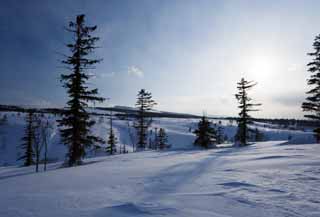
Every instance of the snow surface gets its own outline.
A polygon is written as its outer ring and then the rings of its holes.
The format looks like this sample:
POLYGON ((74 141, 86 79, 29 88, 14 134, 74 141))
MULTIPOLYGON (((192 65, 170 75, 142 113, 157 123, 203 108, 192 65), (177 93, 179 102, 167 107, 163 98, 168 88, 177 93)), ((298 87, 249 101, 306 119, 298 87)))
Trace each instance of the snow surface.
POLYGON ((60 163, 50 164, 49 171, 36 174, 33 167, 25 168, 13 166, 0 168, 0 216, 13 217, 51 217, 61 216, 101 217, 110 216, 114 217, 139 216, 190 216, 205 217, 210 216, 219 217, 234 216, 241 217, 300 216, 313 217, 320 216, 320 191, 319 187, 320 175, 320 148, 319 144, 297 145, 290 145, 284 142, 263 142, 244 148, 229 148, 214 150, 167 151, 163 152, 150 151, 105 157, 92 158, 87 160, 85 165, 72 168, 60 168, 60 163))
MULTIPOLYGON (((279 129, 275 126, 257 124, 253 126, 264 132, 267 139, 278 141, 259 142, 247 147, 239 148, 230 147, 211 150, 195 150, 192 144, 194 137, 189 128, 195 129, 198 119, 177 119, 163 118, 155 119, 153 127, 162 127, 166 129, 172 149, 165 151, 149 151, 109 156, 96 156, 104 154, 89 152, 84 165, 71 168, 63 168, 62 164, 66 151, 65 146, 61 144, 54 116, 48 118, 54 125, 51 132, 49 148, 49 156, 52 162, 48 166, 48 172, 35 173, 35 167, 20 167, 21 163, 16 161, 23 132, 24 122, 24 115, 20 115, 8 113, 8 124, 0 130, 6 132, 0 136, 0 174, 0 217, 69 217, 73 216, 86 217, 131 217, 140 216, 205 217, 209 216, 218 217, 316 217, 320 217, 320 145, 315 143, 311 132, 298 131, 279 129)), ((130 145, 127 122, 122 120, 114 120, 114 128, 121 144, 130 145)), ((106 138, 109 127, 108 120, 96 118, 98 124, 93 128, 94 133, 106 138)), ((236 130, 235 122, 222 121, 225 133, 232 139, 236 130)))
MULTIPOLYGON (((17 161, 18 157, 21 156, 21 138, 23 137, 25 122, 25 114, 21 113, 7 112, 2 114, 7 114, 8 122, 5 126, 1 126, 0 143, 0 165, 22 165, 22 161, 17 161)), ((164 128, 168 135, 169 143, 172 145, 171 150, 189 150, 194 148, 193 143, 195 137, 193 133, 188 131, 190 127, 192 131, 197 128, 198 119, 185 119, 163 118, 157 118, 153 120, 152 129, 157 128, 164 128)), ((252 128, 258 128, 264 135, 266 140, 279 141, 287 140, 291 137, 289 142, 292 144, 298 144, 315 143, 315 142, 312 132, 294 131, 293 130, 277 129, 276 126, 266 124, 256 123, 252 128)), ((66 147, 60 141, 60 137, 56 121, 60 117, 51 115, 45 115, 45 118, 49 120, 53 127, 50 134, 48 149, 48 157, 51 162, 64 161, 67 151, 66 147)), ((119 142, 118 145, 119 147, 125 144, 128 151, 132 152, 132 145, 135 135, 134 129, 128 127, 128 122, 129 121, 121 120, 115 118, 113 122, 114 130, 119 142), (133 137, 133 138, 129 136, 129 131, 133 137)), ((93 128, 93 133, 107 140, 109 129, 109 121, 108 117, 92 117, 96 120, 96 124, 93 128)), ((232 141, 237 129, 235 121, 231 121, 221 120, 224 130, 224 134, 232 141)), ((87 157, 92 157, 105 155, 102 148, 107 145, 103 145, 100 152, 87 150, 87 157)), ((220 120, 214 120, 213 123, 218 123, 220 120)), ((132 120, 129 123, 132 127, 132 120)))

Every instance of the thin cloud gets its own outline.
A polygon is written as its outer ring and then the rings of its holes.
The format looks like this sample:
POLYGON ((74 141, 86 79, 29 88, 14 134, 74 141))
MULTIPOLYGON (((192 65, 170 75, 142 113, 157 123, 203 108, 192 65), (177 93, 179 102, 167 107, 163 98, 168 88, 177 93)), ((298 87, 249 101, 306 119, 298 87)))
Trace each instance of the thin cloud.
POLYGON ((89 76, 94 79, 106 78, 113 77, 115 74, 115 72, 110 72, 108 73, 100 73, 96 74, 92 73, 89 73, 89 76))
POLYGON ((128 75, 132 76, 141 77, 139 78, 144 77, 144 72, 139 68, 135 66, 131 66, 129 67, 128 68, 128 75))

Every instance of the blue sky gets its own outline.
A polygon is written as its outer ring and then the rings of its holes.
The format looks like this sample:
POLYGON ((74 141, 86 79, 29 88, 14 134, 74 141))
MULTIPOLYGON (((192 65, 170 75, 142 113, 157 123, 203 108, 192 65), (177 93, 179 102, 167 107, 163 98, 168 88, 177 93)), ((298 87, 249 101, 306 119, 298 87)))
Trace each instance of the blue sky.
POLYGON ((66 101, 65 91, 59 82, 59 75, 65 71, 59 61, 63 58, 60 53, 69 54, 65 44, 71 40, 70 35, 62 29, 78 14, 86 14, 87 23, 99 26, 95 34, 101 38, 95 55, 104 59, 93 72, 97 76, 89 82, 93 87, 98 87, 102 96, 111 98, 111 104, 133 106, 138 89, 144 88, 152 92, 155 99, 158 103, 157 109, 198 114, 204 112, 214 115, 236 115, 238 111, 234 95, 236 91, 236 83, 242 76, 258 82, 258 86, 251 91, 254 99, 263 104, 261 112, 255 114, 260 117, 302 117, 301 104, 305 96, 307 76, 306 65, 310 59, 306 54, 311 51, 314 37, 320 33, 319 23, 320 15, 317 11, 320 5, 320 1, 254 1, 174 0, 100 1, 68 0, 64 1, 34 0, 23 1, 12 0, 0 2, 0 71, 1 75, 0 86, 0 102, 4 104, 21 104, 51 106, 63 106, 66 101))

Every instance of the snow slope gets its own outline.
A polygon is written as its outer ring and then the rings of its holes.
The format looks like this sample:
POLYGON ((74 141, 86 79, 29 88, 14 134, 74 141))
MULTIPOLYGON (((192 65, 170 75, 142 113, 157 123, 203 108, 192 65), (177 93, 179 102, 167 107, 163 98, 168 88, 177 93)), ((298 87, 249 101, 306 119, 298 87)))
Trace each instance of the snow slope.
MULTIPOLYGON (((8 112, 1 115, 7 114, 8 122, 5 126, 0 126, 0 131, 4 133, 0 135, 0 165, 20 165, 23 163, 16 160, 21 154, 21 150, 20 146, 25 124, 25 114, 21 113, 8 112)), ((188 130, 192 131, 197 127, 198 119, 186 119, 164 118, 155 118, 153 122, 152 129, 163 127, 165 129, 169 138, 169 142, 172 146, 172 150, 188 150, 193 149, 194 134, 188 130)), ((294 131, 290 130, 276 129, 275 126, 270 127, 266 124, 255 124, 252 128, 257 128, 264 133, 266 140, 286 140, 291 137, 290 143, 300 144, 303 143, 315 143, 312 132, 294 131)), ((45 118, 49 120, 53 127, 51 132, 48 150, 48 156, 51 162, 62 161, 65 159, 66 153, 66 148, 60 141, 59 131, 55 120, 60 117, 46 114, 45 118)), ((135 133, 133 128, 129 130, 127 121, 115 119, 114 122, 114 130, 119 142, 118 146, 126 144, 128 150, 132 152, 132 140, 129 131, 134 138, 135 133)), ((93 128, 93 133, 106 140, 109 132, 109 119, 106 117, 91 117, 96 120, 96 124, 93 128)), ((236 131, 236 123, 222 120, 222 124, 224 128, 224 132, 230 140, 231 143, 236 131)), ((105 155, 103 149, 99 152, 88 150, 88 157, 100 156, 105 155)), ((219 120, 214 120, 213 123, 218 123, 219 120)), ((132 121, 128 124, 132 125, 132 121)), ((101 146, 105 147, 106 145, 101 146)))
POLYGON ((0 217, 67 217, 71 216, 92 217, 101 217, 110 216, 114 217, 155 216, 186 217, 228 217, 232 216, 243 217, 296 217, 320 217, 320 146, 316 144, 291 145, 286 142, 276 142, 262 142, 243 148, 229 148, 213 150, 179 150, 162 152, 150 151, 87 159, 85 165, 72 168, 60 168, 61 163, 50 164, 50 171, 34 174, 34 168, 24 168, 13 166, 0 168, 0 217))

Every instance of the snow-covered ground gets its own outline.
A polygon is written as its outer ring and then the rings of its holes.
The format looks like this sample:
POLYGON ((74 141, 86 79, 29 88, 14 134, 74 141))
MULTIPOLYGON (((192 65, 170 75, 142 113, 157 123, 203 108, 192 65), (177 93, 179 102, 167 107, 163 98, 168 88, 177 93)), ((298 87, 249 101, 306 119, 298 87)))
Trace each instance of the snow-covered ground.
MULTIPOLYGON (((0 114, 1 115, 7 114, 8 121, 6 125, 0 127, 0 166, 5 165, 22 165, 22 161, 17 161, 18 157, 22 155, 21 145, 25 124, 25 114, 21 113, 21 114, 9 112, 0 114)), ((195 137, 192 131, 197 128, 198 119, 186 119, 164 118, 155 118, 151 127, 153 134, 149 137, 154 138, 154 133, 156 127, 159 131, 160 127, 165 129, 168 135, 169 143, 172 145, 171 150, 189 150, 194 148, 193 143, 195 137)), ((256 123, 252 128, 257 128, 264 134, 265 140, 279 141, 288 140, 290 137, 290 143, 300 144, 311 143, 315 142, 312 132, 294 131, 274 128, 275 126, 269 127, 270 125, 266 124, 256 123)), ((49 140, 48 151, 48 156, 51 162, 62 161, 65 159, 67 149, 60 141, 59 131, 55 120, 60 117, 51 115, 45 115, 44 119, 49 120, 52 124, 52 128, 49 140)), ((128 127, 128 122, 124 120, 115 119, 113 122, 114 130, 119 142, 118 146, 126 145, 127 150, 132 151, 132 145, 135 139, 135 131, 130 127, 128 127)), ((109 121, 108 117, 92 117, 96 120, 96 124, 93 128, 93 133, 106 140, 109 132, 109 121)), ((222 120, 223 132, 232 144, 237 129, 235 121, 231 122, 230 121, 222 120)), ((102 148, 100 152, 92 151, 88 150, 87 157, 92 157, 105 155, 102 148)), ((213 120, 214 123, 218 123, 220 120, 213 120)), ((132 126, 132 122, 129 123, 132 126)))
POLYGON ((12 166, 0 168, 0 216, 9 217, 62 217, 66 216, 97 217, 110 216, 114 217, 153 216, 206 217, 211 216, 224 217, 229 216, 246 217, 295 216, 316 217, 320 216, 320 191, 319 187, 320 177, 320 144, 291 145, 284 142, 264 142, 243 148, 229 148, 214 150, 167 151, 163 152, 150 151, 105 157, 92 158, 87 160, 85 165, 72 168, 59 168, 61 164, 50 164, 50 171, 34 174, 34 168, 24 168, 12 166))
MULTIPOLYGON (((47 172, 34 173, 35 167, 20 167, 21 162, 15 160, 19 154, 24 124, 24 115, 8 113, 8 123, 1 127, 0 144, 0 177, 0 217, 74 217, 103 217, 107 216, 118 217, 150 216, 195 217, 209 216, 218 217, 234 216, 239 217, 320 217, 320 144, 314 144, 313 134, 309 132, 286 130, 264 124, 256 124, 252 126, 263 132, 268 142, 259 142, 247 147, 239 148, 230 147, 211 150, 196 150, 193 146, 194 136, 190 130, 195 129, 198 119, 181 119, 159 118, 154 120, 152 128, 166 128, 172 149, 164 151, 150 151, 108 156, 101 152, 97 154, 89 152, 84 165, 71 168, 63 168, 62 165, 66 152, 65 146, 61 144, 54 116, 48 117, 53 125, 50 138, 49 157, 52 161, 47 172)), ((120 145, 125 144, 132 150, 127 121, 114 120, 115 131, 120 145)), ((104 138, 108 135, 109 123, 107 118, 97 118, 97 125, 93 128, 94 133, 104 138)), ((224 132, 231 139, 237 130, 234 122, 222 121, 224 132)))

